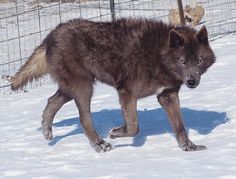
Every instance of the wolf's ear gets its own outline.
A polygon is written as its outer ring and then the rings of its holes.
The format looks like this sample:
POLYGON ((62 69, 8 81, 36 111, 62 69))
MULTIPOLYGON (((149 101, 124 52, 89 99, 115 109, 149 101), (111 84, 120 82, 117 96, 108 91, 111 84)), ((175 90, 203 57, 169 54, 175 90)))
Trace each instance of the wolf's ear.
POLYGON ((199 31, 197 34, 197 38, 200 43, 207 45, 209 44, 208 39, 208 34, 207 30, 205 26, 203 26, 199 31))
POLYGON ((172 29, 171 29, 169 33, 169 46, 173 48, 177 48, 183 45, 184 44, 184 40, 181 36, 176 30, 172 29))

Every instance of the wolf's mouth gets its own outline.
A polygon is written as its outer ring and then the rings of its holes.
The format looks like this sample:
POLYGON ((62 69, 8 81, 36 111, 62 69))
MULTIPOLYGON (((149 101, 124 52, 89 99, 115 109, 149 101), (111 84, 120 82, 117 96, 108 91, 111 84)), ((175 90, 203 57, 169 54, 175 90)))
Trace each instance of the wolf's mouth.
POLYGON ((193 89, 197 87, 197 85, 192 85, 186 84, 187 87, 193 89))

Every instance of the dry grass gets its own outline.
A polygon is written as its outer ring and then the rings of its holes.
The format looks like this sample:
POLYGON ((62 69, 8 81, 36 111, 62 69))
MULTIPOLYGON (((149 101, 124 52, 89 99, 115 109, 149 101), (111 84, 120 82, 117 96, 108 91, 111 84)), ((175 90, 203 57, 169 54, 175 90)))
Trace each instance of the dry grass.
POLYGON ((13 2, 9 0, 0 0, 0 4, 4 4, 9 2, 13 2))

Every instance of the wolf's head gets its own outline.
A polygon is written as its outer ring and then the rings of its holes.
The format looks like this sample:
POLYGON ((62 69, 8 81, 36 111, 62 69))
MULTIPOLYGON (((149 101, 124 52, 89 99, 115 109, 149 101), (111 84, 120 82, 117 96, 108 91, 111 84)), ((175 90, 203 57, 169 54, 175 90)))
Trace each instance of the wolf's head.
POLYGON ((186 86, 190 88, 194 88, 198 86, 200 82, 201 75, 215 62, 215 57, 213 51, 209 45, 207 29, 204 25, 198 32, 190 28, 185 27, 173 29, 169 31, 169 37, 167 55, 168 61, 171 72, 177 79, 182 81, 186 86))

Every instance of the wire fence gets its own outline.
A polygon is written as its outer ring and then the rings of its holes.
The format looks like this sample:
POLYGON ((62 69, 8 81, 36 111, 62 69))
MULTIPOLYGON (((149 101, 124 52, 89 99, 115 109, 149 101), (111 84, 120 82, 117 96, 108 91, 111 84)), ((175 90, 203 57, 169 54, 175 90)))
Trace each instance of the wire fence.
MULTIPOLYGON (((10 93, 9 84, 5 77, 8 75, 13 75, 27 59, 31 54, 33 50, 55 26, 72 18, 80 18, 89 19, 95 21, 110 21, 115 18, 128 17, 142 17, 155 20, 161 20, 168 23, 168 16, 171 8, 177 8, 177 1, 171 0, 31 0, 27 1, 21 0, 0 0, 0 68, 0 93, 10 93)), ((205 13, 200 23, 206 25, 208 29, 210 38, 213 40, 222 36, 236 32, 236 0, 203 0, 199 1, 191 0, 183 0, 183 5, 192 5, 200 2, 204 8, 205 13)), ((33 83, 30 87, 38 86, 49 81, 46 77, 38 82, 33 83)), ((196 28, 200 26, 199 24, 196 28)))

